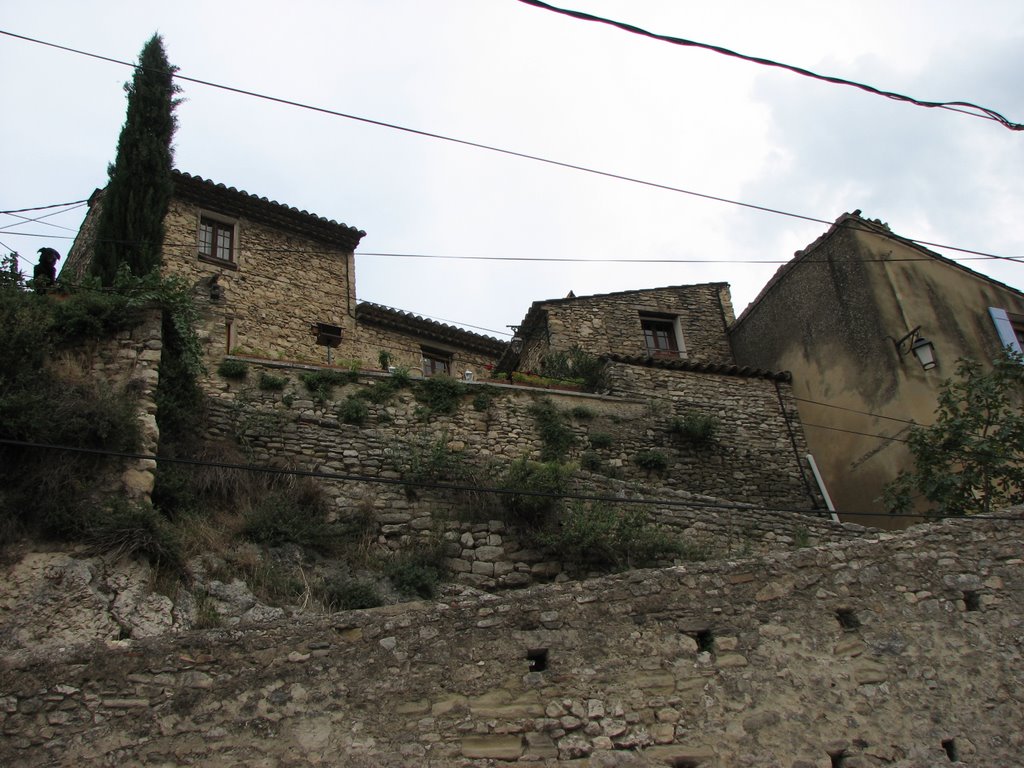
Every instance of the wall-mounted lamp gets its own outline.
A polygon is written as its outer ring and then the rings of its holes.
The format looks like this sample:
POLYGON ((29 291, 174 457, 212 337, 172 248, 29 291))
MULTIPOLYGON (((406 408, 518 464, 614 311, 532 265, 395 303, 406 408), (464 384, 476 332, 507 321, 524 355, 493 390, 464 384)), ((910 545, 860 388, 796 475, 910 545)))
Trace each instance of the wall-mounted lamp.
POLYGON ((918 326, 898 340, 893 339, 898 354, 902 357, 912 353, 924 370, 930 370, 936 367, 937 362, 933 343, 920 335, 921 326, 918 326))

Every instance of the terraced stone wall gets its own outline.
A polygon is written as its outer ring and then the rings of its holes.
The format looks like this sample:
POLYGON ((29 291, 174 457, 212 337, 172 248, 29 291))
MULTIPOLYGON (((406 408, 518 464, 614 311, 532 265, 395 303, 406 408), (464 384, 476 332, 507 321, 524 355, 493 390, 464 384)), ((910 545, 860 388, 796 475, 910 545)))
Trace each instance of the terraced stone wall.
POLYGON ((68 650, 59 656, 0 666, 0 764, 15 766, 150 764, 476 767, 523 764, 589 767, 695 766, 709 768, 740 766, 900 768, 1018 765, 1024 746, 1024 641, 1024 518, 1019 509, 1010 519, 948 521, 871 541, 857 540, 740 560, 620 574, 596 580, 540 586, 504 594, 452 593, 436 603, 408 604, 239 630, 219 630, 68 650))

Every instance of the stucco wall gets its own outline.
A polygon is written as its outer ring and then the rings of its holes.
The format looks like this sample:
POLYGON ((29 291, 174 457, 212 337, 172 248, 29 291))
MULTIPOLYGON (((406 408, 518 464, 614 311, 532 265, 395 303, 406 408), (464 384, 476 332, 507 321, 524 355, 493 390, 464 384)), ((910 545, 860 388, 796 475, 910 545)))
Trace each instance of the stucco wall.
MULTIPOLYGON (((913 463, 902 441, 910 422, 927 425, 932 421, 939 385, 953 375, 958 357, 989 361, 1001 347, 987 307, 994 306, 1024 313, 1024 299, 1018 293, 880 234, 840 227, 784 268, 785 272, 739 320, 730 332, 737 363, 791 372, 809 447, 820 465, 837 508, 854 512, 885 512, 878 498, 887 482, 913 463), (917 326, 934 345, 939 366, 926 373, 912 356, 899 357, 893 342, 917 326)), ((891 525, 889 518, 872 518, 872 524, 891 525)))
POLYGON ((1018 765, 1024 746, 1024 676, 1020 628, 1024 622, 1024 517, 1012 521, 963 520, 918 528, 877 542, 855 541, 743 560, 622 574, 597 580, 544 586, 498 596, 452 593, 440 601, 280 622, 259 628, 195 632, 176 637, 70 649, 62 655, 0 668, 0 763, 13 766, 140 764, 394 766, 491 766, 525 762, 546 765, 725 768, 735 766, 907 768, 956 764, 981 767, 1018 765))
POLYGON ((642 312, 678 316, 685 358, 727 363, 733 360, 725 328, 733 321, 728 285, 722 282, 622 292, 541 303, 536 306, 546 314, 546 324, 542 321, 535 326, 524 326, 525 337, 519 370, 540 370, 543 357, 550 351, 564 351, 575 345, 594 355, 615 354, 630 356, 646 355, 646 350, 640 317, 642 312))

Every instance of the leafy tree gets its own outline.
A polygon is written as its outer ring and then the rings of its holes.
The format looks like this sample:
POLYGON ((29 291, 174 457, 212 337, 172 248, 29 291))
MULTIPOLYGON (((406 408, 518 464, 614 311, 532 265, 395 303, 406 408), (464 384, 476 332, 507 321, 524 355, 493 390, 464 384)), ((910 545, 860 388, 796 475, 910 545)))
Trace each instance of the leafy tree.
POLYGON ((908 510, 916 493, 935 504, 936 513, 947 515, 986 513, 1002 507, 1024 502, 1024 412, 1021 405, 1024 394, 1024 356, 1008 350, 995 360, 993 370, 984 369, 978 362, 962 359, 958 361, 955 380, 946 380, 940 392, 933 426, 913 428, 907 443, 915 459, 915 471, 902 473, 886 488, 885 497, 893 512, 908 510))
POLYGON ((143 48, 132 81, 125 84, 128 102, 126 119, 119 138, 115 162, 108 167, 109 180, 102 202, 92 269, 104 285, 112 285, 120 264, 126 264, 134 276, 143 276, 158 268, 164 231, 164 220, 173 189, 171 172, 173 165, 172 139, 176 126, 174 110, 179 101, 174 95, 180 90, 172 78, 177 68, 169 65, 160 35, 154 35, 143 48))

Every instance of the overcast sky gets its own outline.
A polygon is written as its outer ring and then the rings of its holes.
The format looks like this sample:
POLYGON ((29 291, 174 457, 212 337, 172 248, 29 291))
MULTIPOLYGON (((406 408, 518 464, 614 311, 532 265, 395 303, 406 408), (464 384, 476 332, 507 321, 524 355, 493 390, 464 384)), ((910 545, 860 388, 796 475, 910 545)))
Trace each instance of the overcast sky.
MULTIPOLYGON (((335 0, 331 2, 191 2, 5 0, 0 9, 0 30, 132 62, 151 33, 162 33, 171 63, 187 76, 403 126, 827 220, 858 208, 903 236, 1024 258, 1024 132, 1012 132, 994 122, 905 104, 691 48, 682 48, 506 0, 335 0)), ((176 168, 366 230, 357 255, 358 297, 497 333, 518 322, 534 300, 664 285, 728 281, 738 315, 784 260, 819 236, 826 226, 465 147, 184 82, 174 151, 176 168), (607 264, 388 258, 360 252, 532 258, 705 260, 709 263, 607 264)), ((794 1, 565 0, 564 6, 929 100, 977 102, 1024 123, 1024 4, 1017 0, 862 0, 856 4, 794 1)), ((128 68, 0 35, 2 178, 0 211, 80 200, 104 184, 124 115, 128 68)), ((32 223, 0 214, 0 252, 18 251, 28 271, 42 245, 66 254, 84 207, 32 223)), ((1024 264, 988 260, 963 263, 1018 288, 1024 286, 1024 264)))

